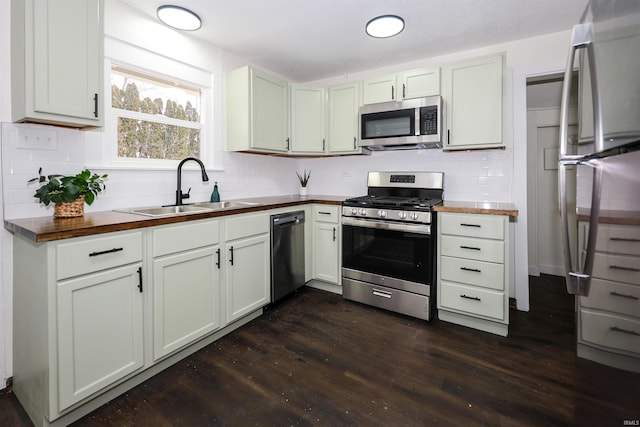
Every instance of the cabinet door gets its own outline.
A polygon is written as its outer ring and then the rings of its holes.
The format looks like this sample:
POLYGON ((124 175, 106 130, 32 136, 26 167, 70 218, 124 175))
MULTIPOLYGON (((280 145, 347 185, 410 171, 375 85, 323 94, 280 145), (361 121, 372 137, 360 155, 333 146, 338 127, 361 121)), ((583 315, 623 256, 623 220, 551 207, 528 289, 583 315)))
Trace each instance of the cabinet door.
POLYGON ((291 151, 295 152, 310 153, 325 153, 325 113, 326 109, 325 100, 325 92, 324 88, 293 85, 291 87, 291 151))
POLYGON ((450 65, 444 68, 443 83, 443 94, 446 107, 448 134, 444 149, 482 148, 502 146, 502 115, 503 93, 502 56, 488 57, 450 65))
POLYGON ((101 124, 103 113, 100 107, 105 104, 102 98, 103 52, 102 8, 100 0, 39 0, 33 2, 33 15, 34 108, 36 112, 67 116, 66 120, 72 117, 88 120, 90 125, 97 126, 101 124))
POLYGON ((153 285, 154 361, 219 328, 220 324, 220 295, 219 280, 220 250, 218 246, 214 246, 153 259, 153 285))
POLYGON ((359 92, 357 83, 352 83, 330 87, 329 90, 329 151, 332 153, 349 153, 358 151, 358 134, 359 92))
POLYGON ((143 366, 143 358, 142 263, 125 266, 57 283, 57 340, 59 395, 58 410, 61 411, 96 392, 112 384, 143 366))
POLYGON ((288 115, 287 83, 255 70, 251 70, 251 95, 252 99, 251 132, 252 148, 279 151, 288 151, 287 131, 288 115))
POLYGON ((438 95, 440 94, 440 70, 437 66, 436 68, 428 68, 409 71, 402 73, 399 79, 402 83, 402 99, 407 99, 427 96, 438 95))
POLYGON ((396 87, 396 74, 390 74, 366 80, 363 83, 363 105, 383 102, 394 101, 398 98, 396 87))
POLYGON ((338 283, 338 231, 338 224, 318 222, 314 222, 313 240, 314 244, 313 253, 313 278, 336 284, 338 283))
POLYGON ((270 302, 270 266, 269 236, 266 234, 244 239, 240 239, 226 243, 226 255, 227 259, 226 274, 227 321, 231 322, 262 307, 270 302))

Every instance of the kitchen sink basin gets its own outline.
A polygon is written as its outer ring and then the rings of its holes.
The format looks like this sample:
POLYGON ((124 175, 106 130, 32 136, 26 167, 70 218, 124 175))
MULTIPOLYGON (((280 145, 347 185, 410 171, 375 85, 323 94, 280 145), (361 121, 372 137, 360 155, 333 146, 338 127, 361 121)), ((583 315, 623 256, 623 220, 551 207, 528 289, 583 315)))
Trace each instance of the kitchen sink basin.
POLYGON ((137 208, 121 210, 130 213, 154 217, 167 216, 181 214, 189 214, 209 212, 213 210, 213 209, 204 206, 188 205, 182 205, 178 206, 165 206, 159 207, 137 208))
POLYGON ((258 205, 261 203, 238 201, 224 201, 222 202, 201 202, 193 204, 176 206, 163 206, 123 209, 115 209, 117 211, 141 215, 153 217, 157 217, 187 214, 203 213, 228 209, 236 209, 249 207, 258 205))
POLYGON ((260 204, 256 202, 234 201, 224 201, 222 202, 206 202, 196 203, 196 206, 200 206, 208 208, 213 210, 245 208, 258 205, 260 204))

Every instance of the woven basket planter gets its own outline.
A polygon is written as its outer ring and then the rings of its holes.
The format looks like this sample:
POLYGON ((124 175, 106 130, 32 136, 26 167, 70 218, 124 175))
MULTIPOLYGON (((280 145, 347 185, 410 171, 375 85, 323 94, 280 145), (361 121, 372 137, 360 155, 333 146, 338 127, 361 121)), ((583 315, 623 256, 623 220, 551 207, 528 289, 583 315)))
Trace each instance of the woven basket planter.
POLYGON ((80 217, 84 215, 85 196, 82 195, 72 202, 64 202, 59 204, 55 204, 54 211, 54 218, 67 218, 80 217))

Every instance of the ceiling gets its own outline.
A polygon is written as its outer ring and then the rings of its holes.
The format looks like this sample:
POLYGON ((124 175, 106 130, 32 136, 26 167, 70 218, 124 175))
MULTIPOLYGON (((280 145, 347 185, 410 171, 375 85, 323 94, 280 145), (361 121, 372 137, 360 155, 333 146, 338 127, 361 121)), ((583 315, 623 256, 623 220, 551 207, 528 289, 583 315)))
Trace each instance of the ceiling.
MULTIPOLYGON (((568 30, 579 20, 588 0, 305 0, 171 0, 170 4, 177 4, 192 10, 202 18, 202 28, 190 34, 246 59, 251 64, 279 74, 294 82, 307 82, 441 55, 543 34, 568 30), (372 18, 382 14, 398 14, 406 20, 405 30, 398 36, 386 39, 372 39, 364 33, 365 24, 372 18)), ((120 0, 125 3, 155 18, 157 7, 167 3, 160 0, 120 0)))

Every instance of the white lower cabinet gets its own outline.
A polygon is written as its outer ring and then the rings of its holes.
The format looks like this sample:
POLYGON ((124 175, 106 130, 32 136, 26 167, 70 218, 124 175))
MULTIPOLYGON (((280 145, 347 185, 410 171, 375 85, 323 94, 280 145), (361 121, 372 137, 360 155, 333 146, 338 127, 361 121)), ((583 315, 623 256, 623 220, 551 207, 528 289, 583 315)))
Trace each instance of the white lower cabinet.
POLYGON ((340 206, 321 205, 317 204, 313 206, 313 278, 334 284, 339 284, 339 255, 340 239, 339 241, 340 227, 339 221, 340 215, 340 206))
POLYGON ((40 425, 56 420, 76 405, 142 370, 144 366, 144 335, 143 312, 145 290, 143 252, 144 231, 114 233, 36 244, 19 236, 14 236, 14 392, 35 424, 40 425))
POLYGON ((141 280, 142 262, 60 282, 57 285, 57 338, 58 361, 59 399, 58 409, 61 411, 134 372, 143 366, 143 302, 141 280))
POLYGON ((509 270, 508 255, 508 217, 504 215, 491 215, 441 212, 438 215, 438 250, 437 269, 438 273, 437 302, 439 319, 504 336, 508 335, 508 326, 509 320, 507 279, 509 270))
POLYGON ((153 357, 157 360, 218 329, 221 325, 221 298, 220 281, 221 255, 219 243, 219 220, 205 220, 178 226, 167 226, 154 229, 152 233, 153 263, 153 357))
POLYGON ((226 319, 228 323, 232 322, 264 306, 270 302, 270 261, 269 216, 265 213, 233 216, 225 220, 225 253, 226 263, 225 270, 226 300, 226 319))

